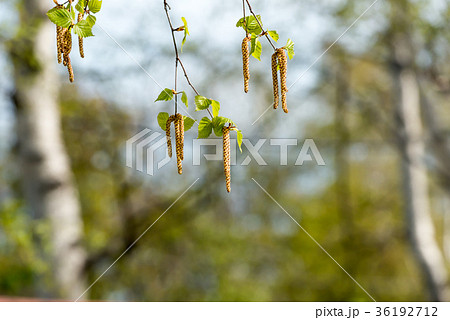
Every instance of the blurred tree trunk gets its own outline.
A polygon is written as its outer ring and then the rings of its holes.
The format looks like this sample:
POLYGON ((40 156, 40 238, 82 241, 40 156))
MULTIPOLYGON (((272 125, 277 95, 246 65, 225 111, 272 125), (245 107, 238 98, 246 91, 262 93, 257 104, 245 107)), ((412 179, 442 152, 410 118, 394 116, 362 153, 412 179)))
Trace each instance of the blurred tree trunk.
MULTIPOLYGON (((347 124, 348 122, 347 115, 349 111, 348 107, 350 99, 350 90, 349 86, 351 70, 344 53, 339 46, 334 48, 337 57, 334 62, 336 71, 335 80, 335 106, 334 127, 336 140, 335 149, 335 164, 336 180, 335 184, 336 206, 340 219, 341 233, 341 245, 344 252, 355 245, 355 230, 351 188, 351 174, 350 163, 348 155, 350 143, 350 132, 347 124)), ((354 255, 344 255, 342 263, 345 268, 350 274, 354 274, 356 269, 358 269, 358 262, 354 255)), ((354 285, 341 288, 345 295, 350 297, 354 295, 356 289, 354 285)))
POLYGON ((425 154, 425 147, 420 108, 420 91, 417 77, 413 67, 414 63, 414 48, 406 32, 395 32, 391 38, 392 58, 392 70, 396 93, 396 109, 399 121, 400 141, 400 148, 403 155, 402 167, 404 184, 404 191, 406 202, 406 220, 408 232, 413 249, 425 277, 431 299, 435 301, 443 301, 448 299, 447 284, 447 272, 443 255, 436 240, 435 231, 430 210, 430 205, 427 172, 424 162, 425 154))
POLYGON ((350 68, 345 58, 344 54, 339 54, 338 60, 335 64, 337 69, 336 74, 336 94, 335 122, 336 144, 335 153, 336 179, 336 185, 337 205, 343 224, 343 233, 348 239, 351 244, 353 241, 354 221, 353 216, 350 181, 350 168, 348 156, 348 150, 350 142, 350 134, 347 125, 347 119, 346 115, 348 112, 347 107, 350 97, 349 83, 350 79, 350 68))
POLYGON ((17 110, 17 131, 22 179, 26 199, 34 217, 38 219, 43 218, 49 219, 51 226, 51 248, 54 262, 53 271, 58 292, 65 299, 76 299, 84 290, 87 285, 83 269, 87 255, 82 245, 82 234, 83 228, 79 201, 70 167, 70 162, 63 143, 58 102, 59 81, 55 69, 55 27, 48 20, 45 14, 52 4, 50 0, 25 0, 20 2, 20 28, 16 38, 11 42, 10 56, 15 68, 15 93, 14 97, 17 110))

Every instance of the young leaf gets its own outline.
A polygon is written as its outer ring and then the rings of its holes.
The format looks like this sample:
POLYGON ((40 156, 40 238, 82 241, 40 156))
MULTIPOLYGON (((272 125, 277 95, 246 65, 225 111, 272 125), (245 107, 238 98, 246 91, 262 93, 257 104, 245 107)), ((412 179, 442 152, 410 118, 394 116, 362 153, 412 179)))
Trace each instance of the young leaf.
POLYGON ((213 130, 214 128, 214 133, 219 137, 223 135, 223 128, 227 122, 228 123, 233 124, 233 122, 231 119, 223 117, 217 116, 215 116, 212 120, 213 130))
POLYGON ((187 109, 188 107, 188 99, 187 94, 183 91, 182 90, 182 95, 181 99, 182 101, 186 106, 187 109))
POLYGON ((81 20, 81 21, 74 25, 73 28, 74 33, 81 37, 85 38, 86 37, 94 36, 92 32, 92 26, 85 20, 81 20))
POLYGON ((199 95, 195 97, 195 99, 196 111, 203 110, 207 109, 211 104, 213 102, 209 99, 208 99, 205 97, 199 95))
POLYGON ((166 131, 166 124, 169 117, 169 114, 166 112, 162 112, 158 114, 157 119, 159 125, 163 131, 166 131))
POLYGON ((101 0, 89 0, 88 7, 90 12, 92 13, 96 13, 100 11, 101 10, 102 2, 101 0))
POLYGON ((251 44, 251 50, 250 54, 255 58, 259 60, 260 60, 262 52, 262 47, 261 43, 258 38, 258 37, 255 36, 254 38, 252 35, 251 44))
POLYGON ((252 55, 256 48, 256 41, 258 40, 258 36, 256 34, 252 34, 251 37, 251 43, 250 41, 251 46, 250 51, 250 55, 252 55))
POLYGON ((181 19, 182 19, 184 26, 184 35, 181 46, 181 53, 183 49, 183 47, 186 41, 187 35, 189 35, 188 25, 186 20, 183 16, 181 19))
POLYGON ((237 132, 237 140, 240 151, 242 154, 242 145, 243 135, 241 131, 239 129, 237 132))
POLYGON ((92 27, 95 25, 96 21, 96 17, 92 15, 88 15, 86 18, 86 22, 92 27))
POLYGON ((71 25, 73 20, 72 19, 71 15, 67 10, 63 8, 59 9, 57 8, 53 8, 47 12, 47 16, 49 17, 50 21, 59 26, 65 28, 69 28, 71 25))
POLYGON ((292 59, 295 54, 294 49, 294 42, 290 39, 289 38, 285 47, 287 51, 289 58, 290 59, 292 59))
POLYGON ((75 22, 76 18, 76 14, 74 9, 72 9, 74 8, 70 6, 70 3, 69 6, 70 10, 69 12, 71 16, 73 22, 75 22))
POLYGON ((211 101, 212 103, 211 104, 214 118, 215 117, 217 117, 219 113, 220 109, 220 103, 218 101, 212 100, 211 101))
POLYGON ((213 126, 212 125, 211 121, 207 117, 203 117, 200 122, 198 128, 198 137, 199 139, 203 138, 207 138, 211 135, 213 126))
POLYGON ((240 151, 242 154, 242 145, 243 135, 241 131, 242 130, 240 130, 236 128, 232 128, 231 130, 236 131, 237 135, 237 140, 240 151))
POLYGON ((163 90, 155 101, 155 102, 160 101, 169 101, 173 99, 173 93, 172 89, 167 88, 163 90))
MULTIPOLYGON (((247 32, 251 34, 258 34, 262 33, 262 30, 254 16, 247 16, 244 22, 244 18, 242 18, 237 22, 236 27, 241 27, 245 30, 247 27, 247 32)), ((262 26, 261 18, 260 15, 257 15, 258 19, 262 26)))
POLYGON ((76 5, 75 8, 78 12, 83 13, 84 13, 84 11, 86 4, 86 0, 79 0, 76 5))
POLYGON ((271 38, 276 42, 279 40, 279 36, 277 32, 278 31, 273 30, 269 30, 268 33, 271 38))
POLYGON ((185 132, 192 128, 193 124, 194 126, 195 120, 189 117, 185 116, 183 116, 184 120, 184 128, 185 132))

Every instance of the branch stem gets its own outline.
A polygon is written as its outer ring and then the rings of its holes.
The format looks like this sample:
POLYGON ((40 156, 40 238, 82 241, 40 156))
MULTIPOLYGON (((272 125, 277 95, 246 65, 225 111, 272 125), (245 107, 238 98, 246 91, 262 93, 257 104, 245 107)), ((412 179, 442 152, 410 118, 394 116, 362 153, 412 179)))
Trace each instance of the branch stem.
MULTIPOLYGON (((276 51, 276 47, 275 47, 267 33, 263 28, 262 24, 261 23, 254 12, 249 1, 250 0, 245 0, 248 6, 250 11, 255 18, 262 31, 262 35, 263 33, 274 50, 275 51, 276 51)), ((245 16, 244 17, 244 21, 246 21, 245 18, 245 16)), ((244 13, 245 14, 245 10, 244 13)))
MULTIPOLYGON (((171 8, 167 2, 167 0, 164 0, 164 8, 167 18, 171 31, 175 55, 175 72, 174 89, 176 93, 178 93, 177 89, 178 67, 179 64, 182 69, 187 82, 196 94, 196 95, 200 95, 192 83, 189 78, 185 67, 180 58, 176 41, 175 34, 178 30, 177 28, 174 28, 170 17, 169 11, 171 8)), ((174 104, 175 110, 175 115, 178 111, 178 107, 177 98, 178 94, 175 94, 175 106, 174 104)), ((208 107, 208 109, 206 109, 209 114, 212 119, 214 117, 208 107)))

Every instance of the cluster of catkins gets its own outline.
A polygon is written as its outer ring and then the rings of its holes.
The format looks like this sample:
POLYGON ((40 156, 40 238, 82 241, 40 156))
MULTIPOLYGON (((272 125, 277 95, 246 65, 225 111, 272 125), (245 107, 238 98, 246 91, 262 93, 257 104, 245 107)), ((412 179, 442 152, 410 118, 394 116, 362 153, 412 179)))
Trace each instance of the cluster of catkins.
MULTIPOLYGON (((286 52, 284 48, 278 48, 272 56, 271 62, 272 72, 273 85, 274 105, 274 109, 277 109, 279 104, 279 90, 278 69, 280 70, 281 90, 281 95, 282 107, 285 113, 288 113, 287 102, 286 95, 288 91, 286 83, 287 75, 287 57, 286 52)), ((249 61, 250 57, 249 46, 250 37, 247 36, 243 39, 242 44, 243 69, 244 83, 244 90, 246 94, 249 89, 249 82, 250 76, 249 61)))
POLYGON ((273 93, 274 97, 274 109, 277 109, 279 104, 279 88, 278 73, 278 69, 280 70, 281 90, 281 97, 283 112, 288 113, 286 94, 288 90, 286 85, 287 73, 287 56, 285 51, 283 48, 279 48, 272 56, 271 60, 272 64, 273 93))
MULTIPOLYGON (((73 68, 71 64, 70 54, 72 49, 72 40, 71 27, 67 28, 64 28, 60 26, 56 26, 57 55, 58 63, 63 63, 63 65, 67 67, 69 75, 70 82, 74 82, 74 75, 73 68)), ((83 37, 78 37, 80 57, 84 58, 83 37)), ((82 20, 83 14, 79 12, 78 18, 78 22, 82 20)), ((58 4, 56 6, 57 9, 63 9, 64 7, 58 4)))
POLYGON ((166 123, 166 136, 167 140, 168 152, 169 157, 172 157, 172 153, 171 130, 171 126, 172 122, 174 123, 175 133, 176 148, 177 164, 178 172, 181 176, 182 172, 182 162, 184 159, 184 117, 178 113, 174 115, 171 115, 168 119, 166 123))

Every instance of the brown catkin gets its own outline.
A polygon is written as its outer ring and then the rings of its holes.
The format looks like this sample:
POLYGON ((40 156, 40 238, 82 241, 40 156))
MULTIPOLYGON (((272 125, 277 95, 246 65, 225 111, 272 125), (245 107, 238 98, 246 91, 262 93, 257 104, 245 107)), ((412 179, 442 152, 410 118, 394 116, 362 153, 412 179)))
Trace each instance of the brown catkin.
POLYGON ((63 28, 59 26, 56 26, 56 33, 57 51, 57 59, 59 64, 63 63, 62 62, 62 44, 63 28))
POLYGON ((287 102, 286 94, 288 90, 287 87, 286 83, 287 77, 287 57, 286 53, 284 49, 277 49, 277 54, 280 67, 280 72, 281 92, 282 108, 285 113, 288 113, 287 102))
POLYGON ((223 158, 224 172, 226 180, 226 189, 228 193, 231 191, 231 170, 230 149, 230 128, 228 127, 224 127, 223 130, 223 158))
POLYGON ((69 73, 69 78, 70 82, 74 82, 74 74, 73 69, 71 64, 70 55, 69 57, 72 47, 72 35, 70 30, 66 29, 64 29, 64 33, 63 52, 63 64, 68 67, 67 68, 69 73))
POLYGON ((74 76, 73 69, 71 63, 70 57, 68 55, 67 60, 67 66, 69 74, 69 78, 70 82, 74 82, 74 76))
POLYGON ((287 95, 285 91, 282 91, 282 93, 281 98, 283 111, 286 113, 290 112, 289 111, 287 107, 287 95))
POLYGON ((249 90, 249 85, 250 73, 249 62, 250 58, 248 42, 250 41, 250 37, 245 37, 242 42, 242 48, 243 66, 244 86, 244 90, 246 94, 249 90))
POLYGON ((67 55, 65 54, 66 50, 66 33, 70 31, 67 30, 69 29, 63 28, 61 32, 61 45, 60 43, 61 49, 61 54, 63 58, 63 65, 66 66, 67 66, 67 55))
POLYGON ((181 176, 182 172, 183 149, 183 139, 184 133, 183 135, 182 131, 184 128, 182 121, 183 118, 181 114, 176 114, 175 116, 176 118, 174 122, 175 126, 176 151, 177 157, 177 164, 178 172, 181 176))
POLYGON ((63 29, 62 39, 62 44, 63 61, 63 65, 66 66, 68 65, 68 58, 72 48, 72 38, 70 30, 66 29, 63 29))
MULTIPOLYGON (((63 28, 60 26, 56 25, 56 34, 57 54, 57 60, 59 64, 62 63, 63 43, 63 28)), ((57 9, 61 9, 64 7, 63 6, 58 4, 57 1, 54 1, 56 5, 55 8, 57 9)))
MULTIPOLYGON (((81 58, 85 58, 84 53, 83 38, 80 36, 78 36, 79 51, 81 58)), ((80 22, 81 21, 83 17, 83 13, 80 12, 78 15, 78 22, 80 22)))
POLYGON ((279 90, 278 75, 277 68, 278 64, 277 53, 274 53, 272 56, 271 61, 273 86, 274 105, 273 103, 274 110, 275 109, 277 109, 279 104, 279 90))
POLYGON ((171 159, 172 156, 172 151, 171 134, 171 130, 170 132, 171 127, 171 123, 175 120, 175 115, 174 117, 173 115, 169 117, 166 123, 166 135, 168 151, 168 154, 171 159))
POLYGON ((180 136, 181 154, 181 160, 184 160, 184 117, 180 114, 178 114, 179 120, 180 132, 180 136))

